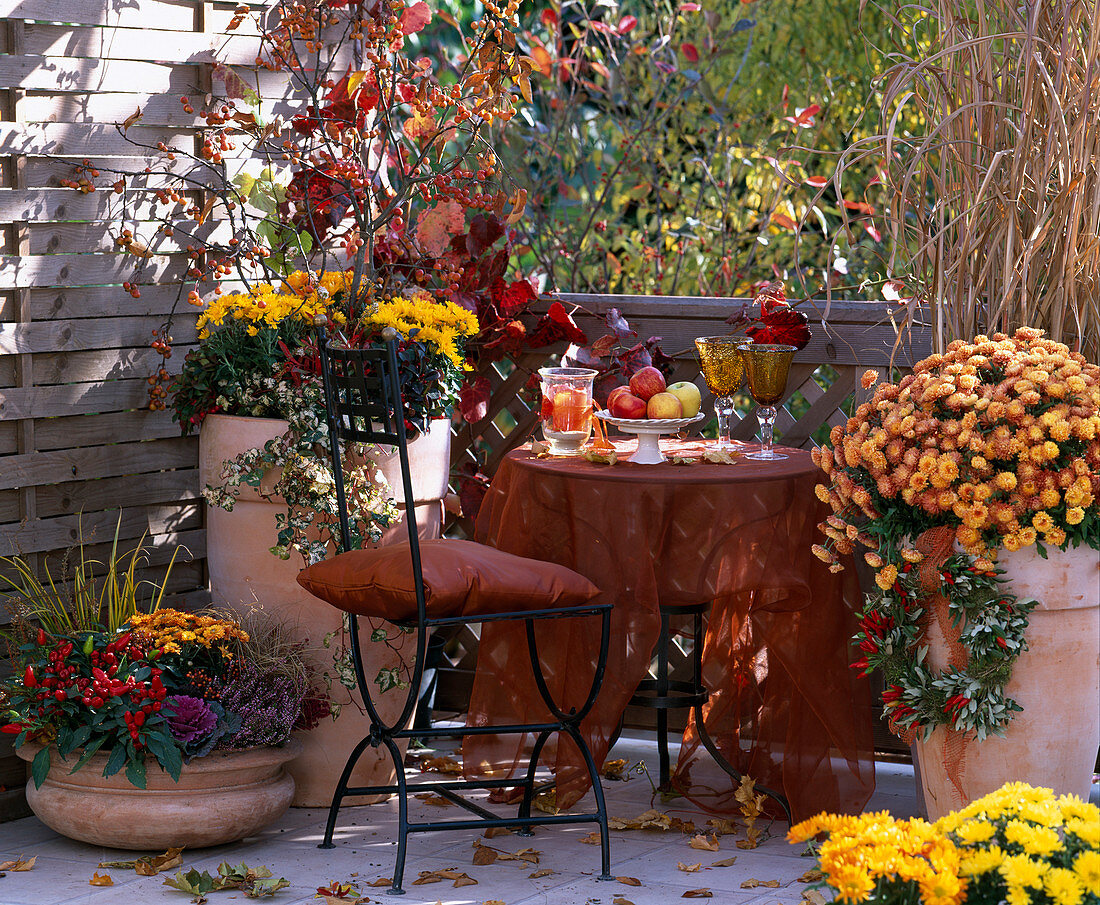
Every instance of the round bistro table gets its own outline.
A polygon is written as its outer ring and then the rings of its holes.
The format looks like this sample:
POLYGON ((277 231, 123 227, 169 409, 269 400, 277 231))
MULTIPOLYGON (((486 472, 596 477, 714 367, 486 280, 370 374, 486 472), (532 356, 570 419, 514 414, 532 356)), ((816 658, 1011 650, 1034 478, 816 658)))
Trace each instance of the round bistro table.
MULTIPOLYGON (((611 650, 602 691, 583 727, 595 758, 601 764, 632 694, 647 675, 660 627, 659 607, 693 607, 710 602, 701 674, 710 696, 702 711, 705 727, 723 757, 739 772, 786 796, 796 821, 824 810, 858 813, 874 789, 870 688, 848 666, 848 643, 855 631, 859 591, 853 567, 835 575, 811 553, 818 523, 827 512, 813 492, 822 475, 804 450, 785 449, 788 459, 772 462, 738 459, 733 465, 703 462, 703 441, 664 440, 665 454, 694 460, 692 465, 594 464, 580 458, 537 458, 527 449, 513 450, 501 463, 478 515, 475 538, 506 552, 565 565, 592 580, 613 604, 611 650)), ((484 625, 469 713, 471 726, 547 718, 531 676, 524 625, 484 625)), ((537 629, 542 666, 558 704, 580 706, 589 685, 600 639, 590 620, 541 620, 537 629)), ((699 735, 692 716, 686 729, 674 782, 711 810, 735 812, 734 780, 719 771, 704 780, 699 735)), ((468 775, 502 775, 515 769, 525 754, 513 737, 477 736, 464 741, 464 763, 468 775)), ((541 760, 555 770, 559 806, 567 806, 583 795, 589 783, 578 751, 566 742, 545 751, 541 760)))

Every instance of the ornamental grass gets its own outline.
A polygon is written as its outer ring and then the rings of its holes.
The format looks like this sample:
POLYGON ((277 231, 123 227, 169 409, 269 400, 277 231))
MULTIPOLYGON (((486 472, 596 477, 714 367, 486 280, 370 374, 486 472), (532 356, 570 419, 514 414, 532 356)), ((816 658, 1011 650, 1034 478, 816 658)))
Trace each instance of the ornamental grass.
POLYGON ((816 852, 824 878, 821 885, 835 889, 837 902, 883 905, 1056 905, 1095 905, 1100 899, 1100 809, 1072 795, 1056 796, 1050 789, 1034 788, 1022 783, 1011 783, 932 824, 920 818, 898 820, 884 812, 857 816, 822 814, 791 827, 787 841, 800 844, 826 833, 816 852))
POLYGON ((905 4, 874 4, 890 20, 896 40, 882 51, 893 63, 883 76, 879 134, 857 142, 844 154, 837 185, 850 168, 858 180, 868 163, 877 164, 886 193, 885 212, 890 250, 885 272, 906 283, 900 319, 906 327, 928 324, 934 349, 942 353, 950 341, 1029 323, 1095 359, 1100 351, 1100 135, 1095 123, 1100 119, 1100 20, 1094 0, 1046 0, 1022 4, 1013 0, 922 0, 905 4))

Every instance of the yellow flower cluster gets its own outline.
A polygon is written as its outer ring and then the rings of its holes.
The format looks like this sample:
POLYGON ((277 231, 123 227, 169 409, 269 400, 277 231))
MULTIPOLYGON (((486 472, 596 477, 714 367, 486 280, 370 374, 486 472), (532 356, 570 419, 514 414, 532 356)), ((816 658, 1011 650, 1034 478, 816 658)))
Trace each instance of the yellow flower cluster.
POLYGON ((919 886, 922 905, 956 905, 965 899, 966 880, 960 875, 960 856, 954 842, 922 819, 896 820, 887 811, 856 816, 821 814, 791 828, 787 840, 793 843, 804 842, 823 832, 828 834, 828 839, 821 844, 818 855, 821 869, 829 885, 837 891, 836 901, 854 903, 866 901, 880 883, 913 883, 919 886))
MULTIPOLYGON (((801 843, 827 832, 818 856, 827 883, 837 891, 837 901, 854 903, 867 901, 887 883, 917 884, 922 905, 952 905, 966 900, 1003 902, 1007 905, 1088 905, 1100 898, 1100 809, 1074 796, 1056 796, 1048 789, 1034 788, 1022 783, 1011 783, 930 825, 921 819, 895 820, 887 812, 857 816, 821 814, 791 828, 787 841, 801 843)), ((875 901, 890 902, 890 896, 874 895, 875 901)))
MULTIPOLYGON (((914 509, 944 524, 955 524, 959 544, 971 554, 988 561, 998 545, 1013 551, 1040 541, 1061 547, 1069 529, 1083 521, 1090 510, 1095 516, 1100 485, 1100 368, 1033 328, 1021 328, 1011 337, 1002 334, 951 343, 945 354, 929 356, 898 384, 880 384, 871 402, 861 405, 845 427, 833 427, 831 445, 814 452, 814 459, 830 478, 830 486, 818 485, 817 496, 831 504, 839 523, 821 526, 839 553, 852 553, 852 524, 864 518, 880 519, 896 508, 914 509)), ((814 553, 830 562, 836 562, 830 550, 820 546, 814 553)))
POLYGON ((139 639, 145 644, 166 653, 179 654, 184 644, 195 644, 208 649, 232 641, 249 642, 249 637, 236 622, 207 616, 200 616, 172 609, 160 609, 150 614, 135 614, 129 621, 129 625, 139 639))
POLYGON ((365 314, 363 320, 366 326, 379 330, 389 327, 406 337, 432 345, 459 369, 465 367, 461 341, 478 333, 480 327, 475 314, 451 301, 440 301, 425 293, 420 293, 410 298, 400 296, 376 300, 365 314))
POLYGON ((238 321, 245 322, 248 335, 256 336, 261 328, 275 329, 289 317, 310 325, 317 314, 327 313, 340 323, 344 317, 330 306, 337 293, 349 289, 352 282, 352 271, 323 272, 318 278, 312 278, 307 272, 299 271, 290 275, 279 289, 268 283, 255 284, 247 293, 229 293, 216 297, 197 318, 200 340, 209 337, 211 328, 238 321))
POLYGON ((1100 809, 1074 796, 1055 797, 1051 789, 1033 788, 1023 783, 1011 783, 936 822, 936 829, 952 836, 962 851, 960 873, 972 883, 990 883, 1004 887, 1003 898, 1010 905, 1028 905, 1048 901, 1058 905, 1081 905, 1088 895, 1094 902, 1100 894, 1100 809))

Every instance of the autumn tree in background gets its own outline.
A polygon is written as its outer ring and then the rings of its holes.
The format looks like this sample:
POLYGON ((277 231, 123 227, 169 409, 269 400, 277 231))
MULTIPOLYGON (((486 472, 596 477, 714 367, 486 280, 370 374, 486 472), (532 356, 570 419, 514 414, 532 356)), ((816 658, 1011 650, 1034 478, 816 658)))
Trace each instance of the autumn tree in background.
POLYGON ((876 48, 887 20, 873 7, 859 23, 845 0, 720 0, 708 3, 629 0, 616 7, 565 2, 527 6, 519 42, 533 62, 531 103, 521 108, 499 149, 506 170, 528 193, 527 216, 518 224, 535 267, 553 288, 571 291, 747 296, 759 285, 780 277, 805 297, 830 289, 849 297, 878 297, 886 251, 875 160, 851 171, 843 196, 827 188, 839 154, 874 127, 877 113, 874 79, 888 64, 876 48), (839 238, 834 234, 845 214, 853 231, 839 238))
MULTIPOLYGON (((157 177, 160 228, 155 236, 138 236, 122 225, 117 242, 135 256, 135 278, 126 288, 138 295, 144 262, 165 243, 185 244, 192 263, 180 293, 197 307, 225 281, 236 286, 280 279, 296 268, 354 271, 353 295, 368 305, 371 298, 423 289, 477 312, 482 330, 469 351, 490 358, 580 333, 560 304, 528 331, 517 318, 536 296, 526 279, 508 279, 512 263, 510 227, 524 215, 526 193, 503 174, 490 138, 501 135, 527 90, 532 64, 515 40, 518 0, 492 4, 460 34, 455 54, 433 59, 419 52, 416 37, 434 18, 428 3, 397 0, 280 0, 273 8, 255 13, 238 6, 231 30, 254 29, 262 45, 254 69, 216 67, 222 93, 204 100, 200 114, 207 124, 198 153, 160 143, 155 149, 159 163, 144 174, 111 173, 120 194, 132 179, 157 177), (273 106, 260 97, 268 72, 286 79, 283 102, 273 106)), ((471 419, 483 411, 484 392, 471 392, 462 405, 471 419)), ((167 370, 162 368, 152 405, 163 408, 167 370)), ((170 355, 170 340, 164 334, 154 341, 165 356, 170 355)), ((200 102, 183 96, 180 101, 189 112, 200 102)), ((119 215, 130 220, 124 200, 119 215)))

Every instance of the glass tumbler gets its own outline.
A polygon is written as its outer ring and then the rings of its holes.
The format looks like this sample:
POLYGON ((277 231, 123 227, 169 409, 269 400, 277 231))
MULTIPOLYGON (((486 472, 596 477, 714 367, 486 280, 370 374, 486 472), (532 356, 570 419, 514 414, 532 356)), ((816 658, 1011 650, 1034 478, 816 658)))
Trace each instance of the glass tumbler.
POLYGON ((590 369, 563 367, 548 367, 539 370, 542 397, 540 416, 543 435, 549 445, 549 454, 557 456, 578 456, 591 435, 593 411, 593 381, 598 372, 590 369))

